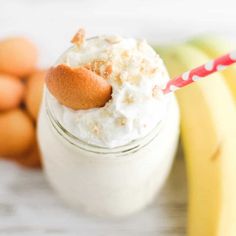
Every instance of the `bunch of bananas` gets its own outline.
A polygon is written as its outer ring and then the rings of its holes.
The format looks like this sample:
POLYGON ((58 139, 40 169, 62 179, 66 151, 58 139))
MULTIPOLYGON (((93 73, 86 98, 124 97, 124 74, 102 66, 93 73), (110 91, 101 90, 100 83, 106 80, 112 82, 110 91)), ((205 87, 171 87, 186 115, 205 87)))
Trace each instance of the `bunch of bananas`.
MULTIPOLYGON (((188 186, 188 236, 236 236, 236 66, 232 66, 221 73, 214 74, 205 79, 184 88, 176 92, 182 118, 181 123, 181 138, 185 156, 187 170, 188 186)), ((205 63, 211 59, 229 52, 236 48, 235 46, 224 39, 210 36, 202 36, 204 37, 195 38, 179 45, 168 45, 154 47, 163 59, 172 78, 188 70, 205 63)))

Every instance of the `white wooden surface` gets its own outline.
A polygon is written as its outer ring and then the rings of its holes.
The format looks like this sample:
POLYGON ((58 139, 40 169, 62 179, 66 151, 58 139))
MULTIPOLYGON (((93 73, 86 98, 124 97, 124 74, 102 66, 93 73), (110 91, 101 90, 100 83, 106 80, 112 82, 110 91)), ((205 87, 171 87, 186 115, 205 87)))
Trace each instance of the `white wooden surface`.
MULTIPOLYGON (((235 14, 236 4, 235 0, 214 1, 210 0, 123 0, 116 1, 102 0, 42 0, 38 1, 26 0, 0 0, 0 37, 19 34, 28 36, 36 42, 40 49, 40 65, 46 67, 54 63, 59 54, 69 46, 69 40, 78 27, 82 26, 86 28, 89 36, 104 33, 116 33, 129 36, 146 38, 152 42, 164 42, 183 39, 187 37, 201 33, 210 32, 232 36, 236 38, 236 21, 235 14)), ((110 220, 98 219, 87 216, 66 207, 51 189, 42 173, 43 172, 24 170, 6 162, 0 161, 0 236, 35 236, 40 235, 70 236, 75 235, 90 236, 185 236, 186 208, 186 185, 184 164, 182 157, 177 158, 170 177, 156 201, 148 208, 137 214, 121 220, 110 220)))
POLYGON ((43 235, 54 236, 72 236, 76 235, 87 236, 181 236, 185 235, 186 208, 186 184, 184 164, 182 157, 177 157, 170 176, 162 191, 152 205, 140 212, 124 219, 114 220, 99 219, 85 215, 67 207, 57 196, 50 187, 41 171, 31 171, 19 168, 12 164, 6 162, 0 161, 0 235, 21 236, 39 236, 43 235))

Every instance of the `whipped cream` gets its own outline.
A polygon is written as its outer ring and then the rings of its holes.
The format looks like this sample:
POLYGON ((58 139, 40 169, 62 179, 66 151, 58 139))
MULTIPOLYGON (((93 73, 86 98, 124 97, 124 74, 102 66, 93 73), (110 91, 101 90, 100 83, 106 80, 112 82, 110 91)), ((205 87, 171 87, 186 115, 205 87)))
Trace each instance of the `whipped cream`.
POLYGON ((84 66, 94 71, 105 78, 112 85, 112 98, 106 103, 104 107, 85 110, 73 110, 60 104, 52 95, 50 99, 53 104, 55 116, 65 129, 78 138, 87 143, 103 147, 111 148, 121 146, 127 144, 132 141, 143 137, 149 133, 164 117, 167 109, 168 97, 163 95, 160 90, 166 84, 169 79, 168 74, 162 60, 150 46, 143 40, 138 40, 116 36, 99 36, 87 40, 80 46, 75 45, 66 51, 57 62, 57 64, 65 64, 72 67, 84 66))

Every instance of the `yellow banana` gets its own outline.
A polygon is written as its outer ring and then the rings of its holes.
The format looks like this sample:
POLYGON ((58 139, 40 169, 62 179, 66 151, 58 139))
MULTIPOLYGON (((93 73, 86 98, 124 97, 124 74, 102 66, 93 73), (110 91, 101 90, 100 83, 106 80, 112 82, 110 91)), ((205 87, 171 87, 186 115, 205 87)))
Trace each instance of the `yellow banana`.
MULTIPOLYGON (((235 185, 236 181, 236 110, 234 101, 222 76, 219 74, 214 74, 176 92, 177 98, 179 102, 181 115, 181 135, 186 163, 188 183, 188 236, 236 236, 236 189, 235 185)), ((206 55, 196 48, 186 44, 169 47, 160 47, 156 50, 161 56, 166 64, 172 78, 190 69, 207 62, 209 59, 206 55)))
MULTIPOLYGON (((215 36, 200 36, 202 37, 198 37, 191 39, 193 40, 188 41, 190 44, 200 49, 205 53, 212 59, 227 53, 233 50, 236 50, 236 44, 234 44, 228 40, 224 38, 215 36)), ((234 65, 229 67, 225 70, 222 73, 224 77, 226 82, 230 89, 236 101, 236 65, 234 65)))

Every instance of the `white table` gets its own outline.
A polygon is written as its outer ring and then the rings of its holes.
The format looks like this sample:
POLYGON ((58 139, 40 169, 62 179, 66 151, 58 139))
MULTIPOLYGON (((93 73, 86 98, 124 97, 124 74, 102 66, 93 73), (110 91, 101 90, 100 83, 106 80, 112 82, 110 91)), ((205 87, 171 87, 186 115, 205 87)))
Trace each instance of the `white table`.
POLYGON ((184 164, 182 157, 177 157, 170 176, 168 180, 160 194, 153 204, 139 213, 124 219, 114 220, 97 219, 83 214, 67 207, 58 197, 50 187, 41 171, 33 171, 22 169, 12 164, 6 162, 0 161, 0 235, 7 236, 40 236, 44 235, 53 236, 72 236, 76 235, 87 236, 181 236, 185 235, 186 207, 186 184, 184 164))

